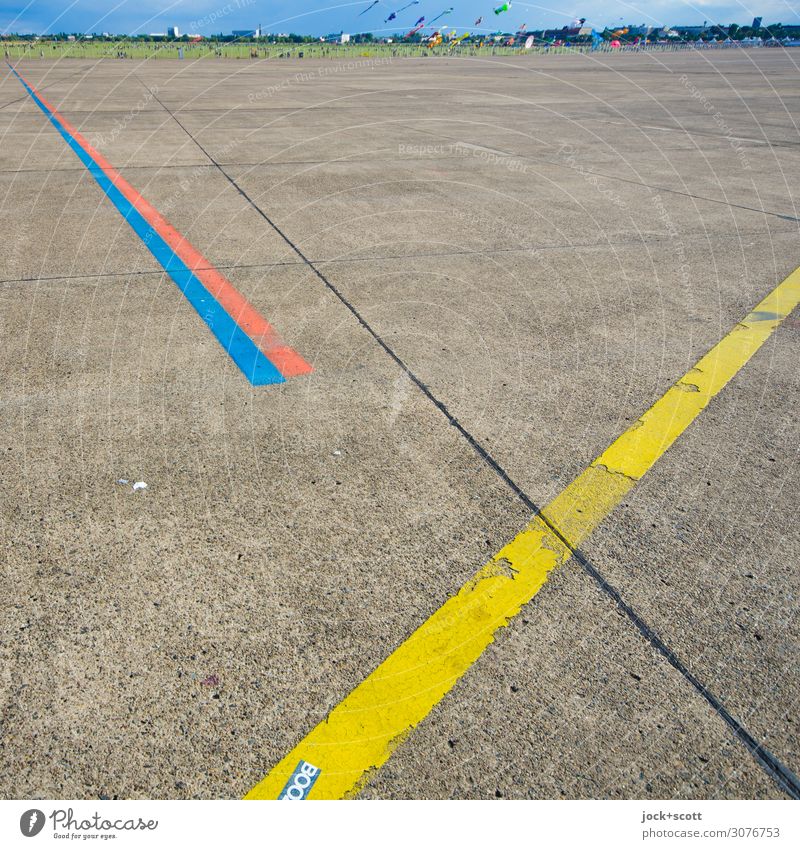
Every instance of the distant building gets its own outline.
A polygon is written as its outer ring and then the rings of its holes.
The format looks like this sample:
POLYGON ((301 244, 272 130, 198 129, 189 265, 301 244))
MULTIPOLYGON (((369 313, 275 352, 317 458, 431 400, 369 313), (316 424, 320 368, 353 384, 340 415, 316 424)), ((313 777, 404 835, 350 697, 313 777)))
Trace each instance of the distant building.
POLYGON ((167 37, 172 38, 181 38, 181 33, 179 27, 175 26, 171 26, 173 27, 168 27, 167 32, 167 37))
POLYGON ((242 39, 255 38, 261 38, 261 30, 260 26, 255 29, 251 30, 233 30, 232 34, 234 38, 242 39))
POLYGON ((694 36, 698 37, 707 32, 708 28, 705 24, 702 26, 674 26, 672 29, 682 36, 694 36))

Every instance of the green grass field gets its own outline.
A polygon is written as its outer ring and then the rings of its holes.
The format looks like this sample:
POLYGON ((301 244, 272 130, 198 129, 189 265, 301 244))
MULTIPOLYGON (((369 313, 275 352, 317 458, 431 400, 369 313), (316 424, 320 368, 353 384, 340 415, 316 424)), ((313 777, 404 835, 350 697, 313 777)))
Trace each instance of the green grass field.
MULTIPOLYGON (((318 58, 343 59, 372 58, 432 55, 501 56, 578 53, 590 52, 590 45, 566 46, 535 46, 527 51, 521 47, 458 45, 451 47, 444 45, 430 49, 418 43, 371 44, 357 44, 339 45, 326 43, 296 44, 217 43, 207 42, 192 44, 169 42, 8 42, 2 46, 9 59, 33 58, 54 59, 67 58, 90 59, 110 58, 129 59, 179 59, 178 50, 183 47, 184 59, 207 58, 211 59, 318 58)), ((680 44, 648 45, 647 50, 671 51, 683 49, 692 49, 692 45, 680 44)), ((631 46, 622 50, 639 49, 631 46)), ((601 50, 611 49, 604 45, 601 50)))

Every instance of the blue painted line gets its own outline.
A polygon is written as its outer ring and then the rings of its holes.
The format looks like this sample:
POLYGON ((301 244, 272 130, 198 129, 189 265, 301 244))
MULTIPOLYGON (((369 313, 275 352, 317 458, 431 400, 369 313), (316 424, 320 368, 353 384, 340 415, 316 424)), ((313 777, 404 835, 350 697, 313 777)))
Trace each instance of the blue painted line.
POLYGON ((317 779, 321 773, 320 769, 303 760, 300 760, 291 776, 278 797, 278 800, 305 800, 308 796, 317 779))
POLYGON ((256 386, 283 383, 285 378, 205 287, 202 283, 112 182, 91 156, 69 133, 14 68, 8 65, 38 106, 87 168, 101 188, 183 294, 251 384, 256 386))

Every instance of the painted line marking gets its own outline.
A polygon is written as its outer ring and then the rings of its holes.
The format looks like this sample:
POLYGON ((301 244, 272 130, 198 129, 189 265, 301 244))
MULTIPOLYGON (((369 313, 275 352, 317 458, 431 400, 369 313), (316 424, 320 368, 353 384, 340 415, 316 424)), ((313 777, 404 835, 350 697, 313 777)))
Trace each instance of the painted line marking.
POLYGON ((473 664, 493 640, 494 633, 509 623, 544 585, 550 572, 568 561, 582 540, 589 536, 764 343, 800 302, 800 268, 790 275, 558 495, 517 536, 503 548, 341 702, 246 795, 245 799, 276 799, 299 761, 315 763, 321 771, 307 798, 338 799, 354 796, 473 664))
POLYGON ((301 760, 297 765, 278 798, 280 800, 302 800, 306 799, 311 789, 319 776, 320 772, 319 768, 301 760))
POLYGON ((178 287, 252 385, 266 385, 284 382, 287 378, 310 373, 313 369, 299 354, 283 342, 274 329, 231 283, 113 168, 103 156, 50 104, 11 65, 6 63, 27 92, 83 163, 111 201, 178 287))

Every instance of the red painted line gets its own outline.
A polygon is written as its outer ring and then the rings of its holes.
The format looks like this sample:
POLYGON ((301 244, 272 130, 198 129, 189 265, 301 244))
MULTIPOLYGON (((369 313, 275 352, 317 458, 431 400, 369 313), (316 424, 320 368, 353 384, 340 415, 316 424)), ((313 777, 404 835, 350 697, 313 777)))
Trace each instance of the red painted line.
POLYGON ((286 378, 307 374, 313 370, 300 354, 283 342, 277 332, 234 286, 226 277, 222 274, 135 189, 118 172, 26 79, 28 85, 74 139, 100 167, 116 187, 201 282, 238 325, 286 378))

